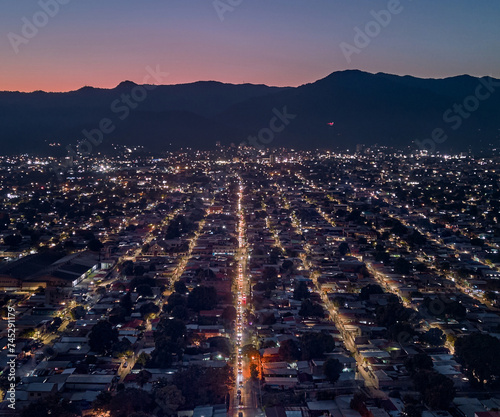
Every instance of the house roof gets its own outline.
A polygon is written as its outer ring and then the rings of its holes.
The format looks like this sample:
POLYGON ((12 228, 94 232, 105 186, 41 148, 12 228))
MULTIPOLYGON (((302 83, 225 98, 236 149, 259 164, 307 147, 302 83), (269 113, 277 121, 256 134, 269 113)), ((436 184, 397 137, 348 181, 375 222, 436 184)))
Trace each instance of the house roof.
POLYGON ((53 383, 30 383, 27 388, 28 393, 29 392, 50 392, 54 390, 55 384, 53 383))

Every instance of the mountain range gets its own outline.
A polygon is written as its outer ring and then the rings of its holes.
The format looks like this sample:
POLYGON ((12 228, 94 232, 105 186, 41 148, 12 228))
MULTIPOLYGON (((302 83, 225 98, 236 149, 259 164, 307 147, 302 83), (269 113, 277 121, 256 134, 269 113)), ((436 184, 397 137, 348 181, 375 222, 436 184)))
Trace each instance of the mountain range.
POLYGON ((380 73, 374 74, 353 70, 334 73, 315 82, 297 87, 273 87, 249 84, 236 85, 210 81, 176 85, 142 86, 126 81, 111 89, 87 87, 67 93, 31 92, 0 92, 0 138, 3 154, 23 152, 45 154, 62 153, 67 145, 75 146, 85 137, 84 130, 93 138, 103 139, 99 149, 106 150, 113 144, 132 146, 140 145, 153 152, 189 147, 209 150, 218 142, 226 144, 243 142, 260 146, 297 148, 352 149, 356 144, 393 146, 391 147, 417 149, 425 144, 440 150, 460 151, 470 149, 474 150, 500 144, 500 80, 487 77, 479 78, 466 75, 442 79, 426 79, 380 73))

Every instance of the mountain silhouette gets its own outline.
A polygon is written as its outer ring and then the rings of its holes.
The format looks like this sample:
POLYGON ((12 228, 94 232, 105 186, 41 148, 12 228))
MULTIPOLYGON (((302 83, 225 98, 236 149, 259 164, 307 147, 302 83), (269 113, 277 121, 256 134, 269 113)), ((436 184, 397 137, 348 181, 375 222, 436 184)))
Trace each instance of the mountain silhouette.
POLYGON ((68 93, 52 93, 37 91, 32 93, 0 92, 0 139, 4 154, 24 152, 44 154, 64 153, 66 145, 75 145, 85 137, 83 131, 92 132, 105 120, 112 129, 103 134, 102 150, 107 149, 111 144, 140 145, 151 151, 173 150, 182 147, 210 149, 219 141, 224 144, 247 142, 249 137, 265 137, 265 146, 279 147, 284 146, 300 149, 327 148, 349 149, 360 143, 368 145, 378 144, 400 148, 418 149, 418 142, 430 138, 437 129, 440 133, 436 149, 457 151, 482 148, 500 142, 500 80, 478 78, 465 75, 443 79, 426 79, 380 73, 372 74, 355 70, 334 73, 315 82, 297 87, 275 87, 248 84, 236 85, 210 81, 176 85, 141 86, 127 80, 112 89, 85 87, 68 93), (285 124, 278 122, 278 129, 269 137, 271 123, 279 112, 294 116, 285 124), (59 142, 58 147, 48 145, 59 142))

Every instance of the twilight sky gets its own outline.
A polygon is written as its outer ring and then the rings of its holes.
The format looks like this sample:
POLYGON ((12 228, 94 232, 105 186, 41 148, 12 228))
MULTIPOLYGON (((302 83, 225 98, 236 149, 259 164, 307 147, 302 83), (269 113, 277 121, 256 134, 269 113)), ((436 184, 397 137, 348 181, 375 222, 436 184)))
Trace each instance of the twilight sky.
POLYGON ((439 78, 467 73, 476 76, 490 75, 500 79, 500 2, 496 0, 400 0, 399 13, 390 15, 392 20, 384 27, 374 22, 372 11, 388 10, 388 4, 399 0, 216 0, 219 5, 241 3, 222 13, 223 20, 219 16, 211 0, 4 0, 0 4, 0 90, 44 91, 70 91, 86 85, 110 88, 127 79, 141 84, 147 73, 146 67, 157 68, 170 74, 161 84, 185 83, 201 80, 214 80, 233 83, 261 83, 280 86, 294 86, 317 80, 334 71, 355 68, 371 72, 382 72, 439 78), (340 46, 343 42, 354 46, 355 26, 364 31, 367 24, 373 31, 368 45, 363 45, 347 60, 340 46), (49 18, 40 5, 44 3, 60 2, 59 11, 49 18), (23 32, 23 19, 40 25, 36 34, 23 32))

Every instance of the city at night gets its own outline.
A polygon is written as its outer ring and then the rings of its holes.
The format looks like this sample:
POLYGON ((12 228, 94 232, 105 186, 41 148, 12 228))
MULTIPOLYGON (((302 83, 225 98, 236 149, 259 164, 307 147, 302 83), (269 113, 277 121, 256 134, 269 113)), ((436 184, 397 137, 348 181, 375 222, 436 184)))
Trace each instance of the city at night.
POLYGON ((0 4, 0 416, 27 417, 500 417, 500 5, 493 1, 445 0, 308 1, 300 0, 117 1, 41 0, 0 4))

